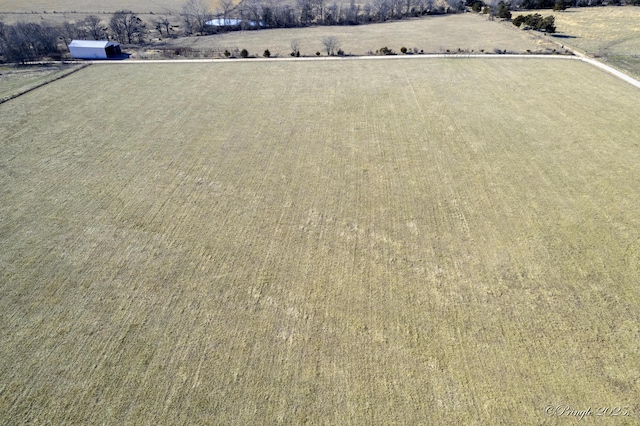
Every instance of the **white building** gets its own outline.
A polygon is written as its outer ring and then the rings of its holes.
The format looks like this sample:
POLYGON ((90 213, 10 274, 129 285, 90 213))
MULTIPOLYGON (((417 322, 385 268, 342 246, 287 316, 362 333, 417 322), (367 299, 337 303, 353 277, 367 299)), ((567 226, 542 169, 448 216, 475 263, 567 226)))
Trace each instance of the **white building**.
POLYGON ((121 51, 119 43, 110 41, 82 40, 73 40, 69 45, 69 47, 72 58, 79 59, 105 59, 112 58, 122 53, 121 51))
POLYGON ((252 28, 259 27, 264 27, 263 22, 245 21, 238 19, 227 18, 227 19, 218 18, 211 20, 205 22, 205 25, 219 27, 240 27, 243 23, 248 27, 252 28))

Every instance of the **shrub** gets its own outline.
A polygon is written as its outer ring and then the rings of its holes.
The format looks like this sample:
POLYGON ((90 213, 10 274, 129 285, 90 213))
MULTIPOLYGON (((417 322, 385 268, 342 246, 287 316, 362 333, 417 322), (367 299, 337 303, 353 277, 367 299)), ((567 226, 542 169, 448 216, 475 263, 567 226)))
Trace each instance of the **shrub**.
POLYGON ((228 58, 231 56, 231 53, 227 50, 224 51, 224 56, 228 58))
POLYGON ((541 25, 541 29, 548 33, 555 33, 556 31, 555 23, 555 19, 552 15, 545 17, 542 21, 541 25))
POLYGON ((517 27, 519 27, 524 23, 525 19, 524 15, 518 15, 517 17, 513 19, 512 23, 517 27))
POLYGON ((185 57, 189 56, 193 56, 193 49, 190 47, 179 47, 175 49, 174 54, 176 56, 181 56, 185 57))
POLYGON ((263 55, 265 58, 269 58, 271 55, 270 51, 267 49, 266 49, 263 54, 263 55))
POLYGON ((557 0, 553 7, 553 10, 556 11, 563 11, 567 9, 567 5, 565 4, 564 0, 557 0))
POLYGON ((402 54, 406 54, 407 52, 407 48, 403 46, 400 50, 402 54))
POLYGON ((523 15, 519 15, 513 20, 513 24, 520 28, 523 24, 525 29, 533 29, 539 31, 544 31, 548 33, 555 33, 556 29, 555 24, 555 18, 551 15, 543 18, 542 15, 535 13, 537 14, 523 15))
POLYGON ((316 56, 320 56, 321 54, 318 50, 316 53, 316 56))
POLYGON ((480 1, 477 1, 472 4, 471 8, 473 12, 479 13, 482 9, 484 5, 484 3, 480 1))
POLYGON ((503 19, 507 19, 507 20, 511 19, 512 14, 511 13, 508 7, 504 2, 505 1, 500 1, 498 5, 498 9, 496 15, 498 18, 503 19))
POLYGON ((249 55, 248 51, 246 49, 242 49, 241 53, 240 54, 241 57, 243 58, 247 58, 249 55))

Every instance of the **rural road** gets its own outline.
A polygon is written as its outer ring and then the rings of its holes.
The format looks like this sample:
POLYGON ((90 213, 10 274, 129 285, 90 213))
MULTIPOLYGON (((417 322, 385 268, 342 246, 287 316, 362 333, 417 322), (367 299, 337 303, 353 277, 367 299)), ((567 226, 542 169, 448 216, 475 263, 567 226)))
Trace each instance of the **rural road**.
POLYGON ((534 58, 572 60, 579 60, 585 62, 613 75, 634 86, 640 89, 640 81, 637 80, 621 72, 594 59, 588 57, 580 52, 569 49, 575 56, 557 55, 515 54, 431 54, 409 55, 375 56, 361 56, 331 57, 273 58, 205 59, 185 59, 163 60, 131 60, 109 61, 86 61, 92 64, 133 64, 166 63, 209 63, 238 62, 262 62, 285 61, 338 61, 361 60, 400 60, 450 58, 500 58, 504 59, 511 58, 534 58))

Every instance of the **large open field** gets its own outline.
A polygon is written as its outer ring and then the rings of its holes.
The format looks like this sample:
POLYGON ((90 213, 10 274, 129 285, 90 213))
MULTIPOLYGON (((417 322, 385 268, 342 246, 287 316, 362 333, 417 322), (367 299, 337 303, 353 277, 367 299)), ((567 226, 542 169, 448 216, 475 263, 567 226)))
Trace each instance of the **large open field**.
POLYGON ((570 37, 560 40, 565 44, 573 46, 619 69, 640 79, 640 7, 627 6, 629 7, 581 8, 569 9, 563 12, 557 12, 547 11, 556 17, 556 22, 559 32, 570 37))
POLYGON ((575 59, 453 59, 95 65, 0 106, 0 421, 5 424, 294 424, 538 424, 550 421, 545 408, 568 405, 577 410, 601 407, 628 406, 629 416, 614 419, 616 425, 637 422, 640 397, 640 153, 639 90, 575 59))
MULTIPOLYGON (((145 13, 149 12, 160 13, 164 13, 169 10, 172 11, 179 11, 186 0, 103 0, 99 1, 91 0, 0 0, 0 12, 5 12, 28 13, 35 12, 40 13, 45 12, 49 13, 58 12, 98 13, 105 12, 112 13, 118 10, 131 10, 138 13, 145 13)), ((214 9, 220 3, 216 0, 203 0, 214 9)))

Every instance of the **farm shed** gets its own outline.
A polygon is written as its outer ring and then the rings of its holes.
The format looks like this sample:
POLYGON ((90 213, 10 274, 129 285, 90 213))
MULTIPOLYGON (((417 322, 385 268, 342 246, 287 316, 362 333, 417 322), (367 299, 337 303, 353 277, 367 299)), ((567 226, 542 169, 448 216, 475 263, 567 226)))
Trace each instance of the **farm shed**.
POLYGON ((85 40, 73 40, 69 45, 69 47, 72 58, 79 59, 106 59, 115 57, 121 53, 120 45, 116 42, 107 41, 85 40))

